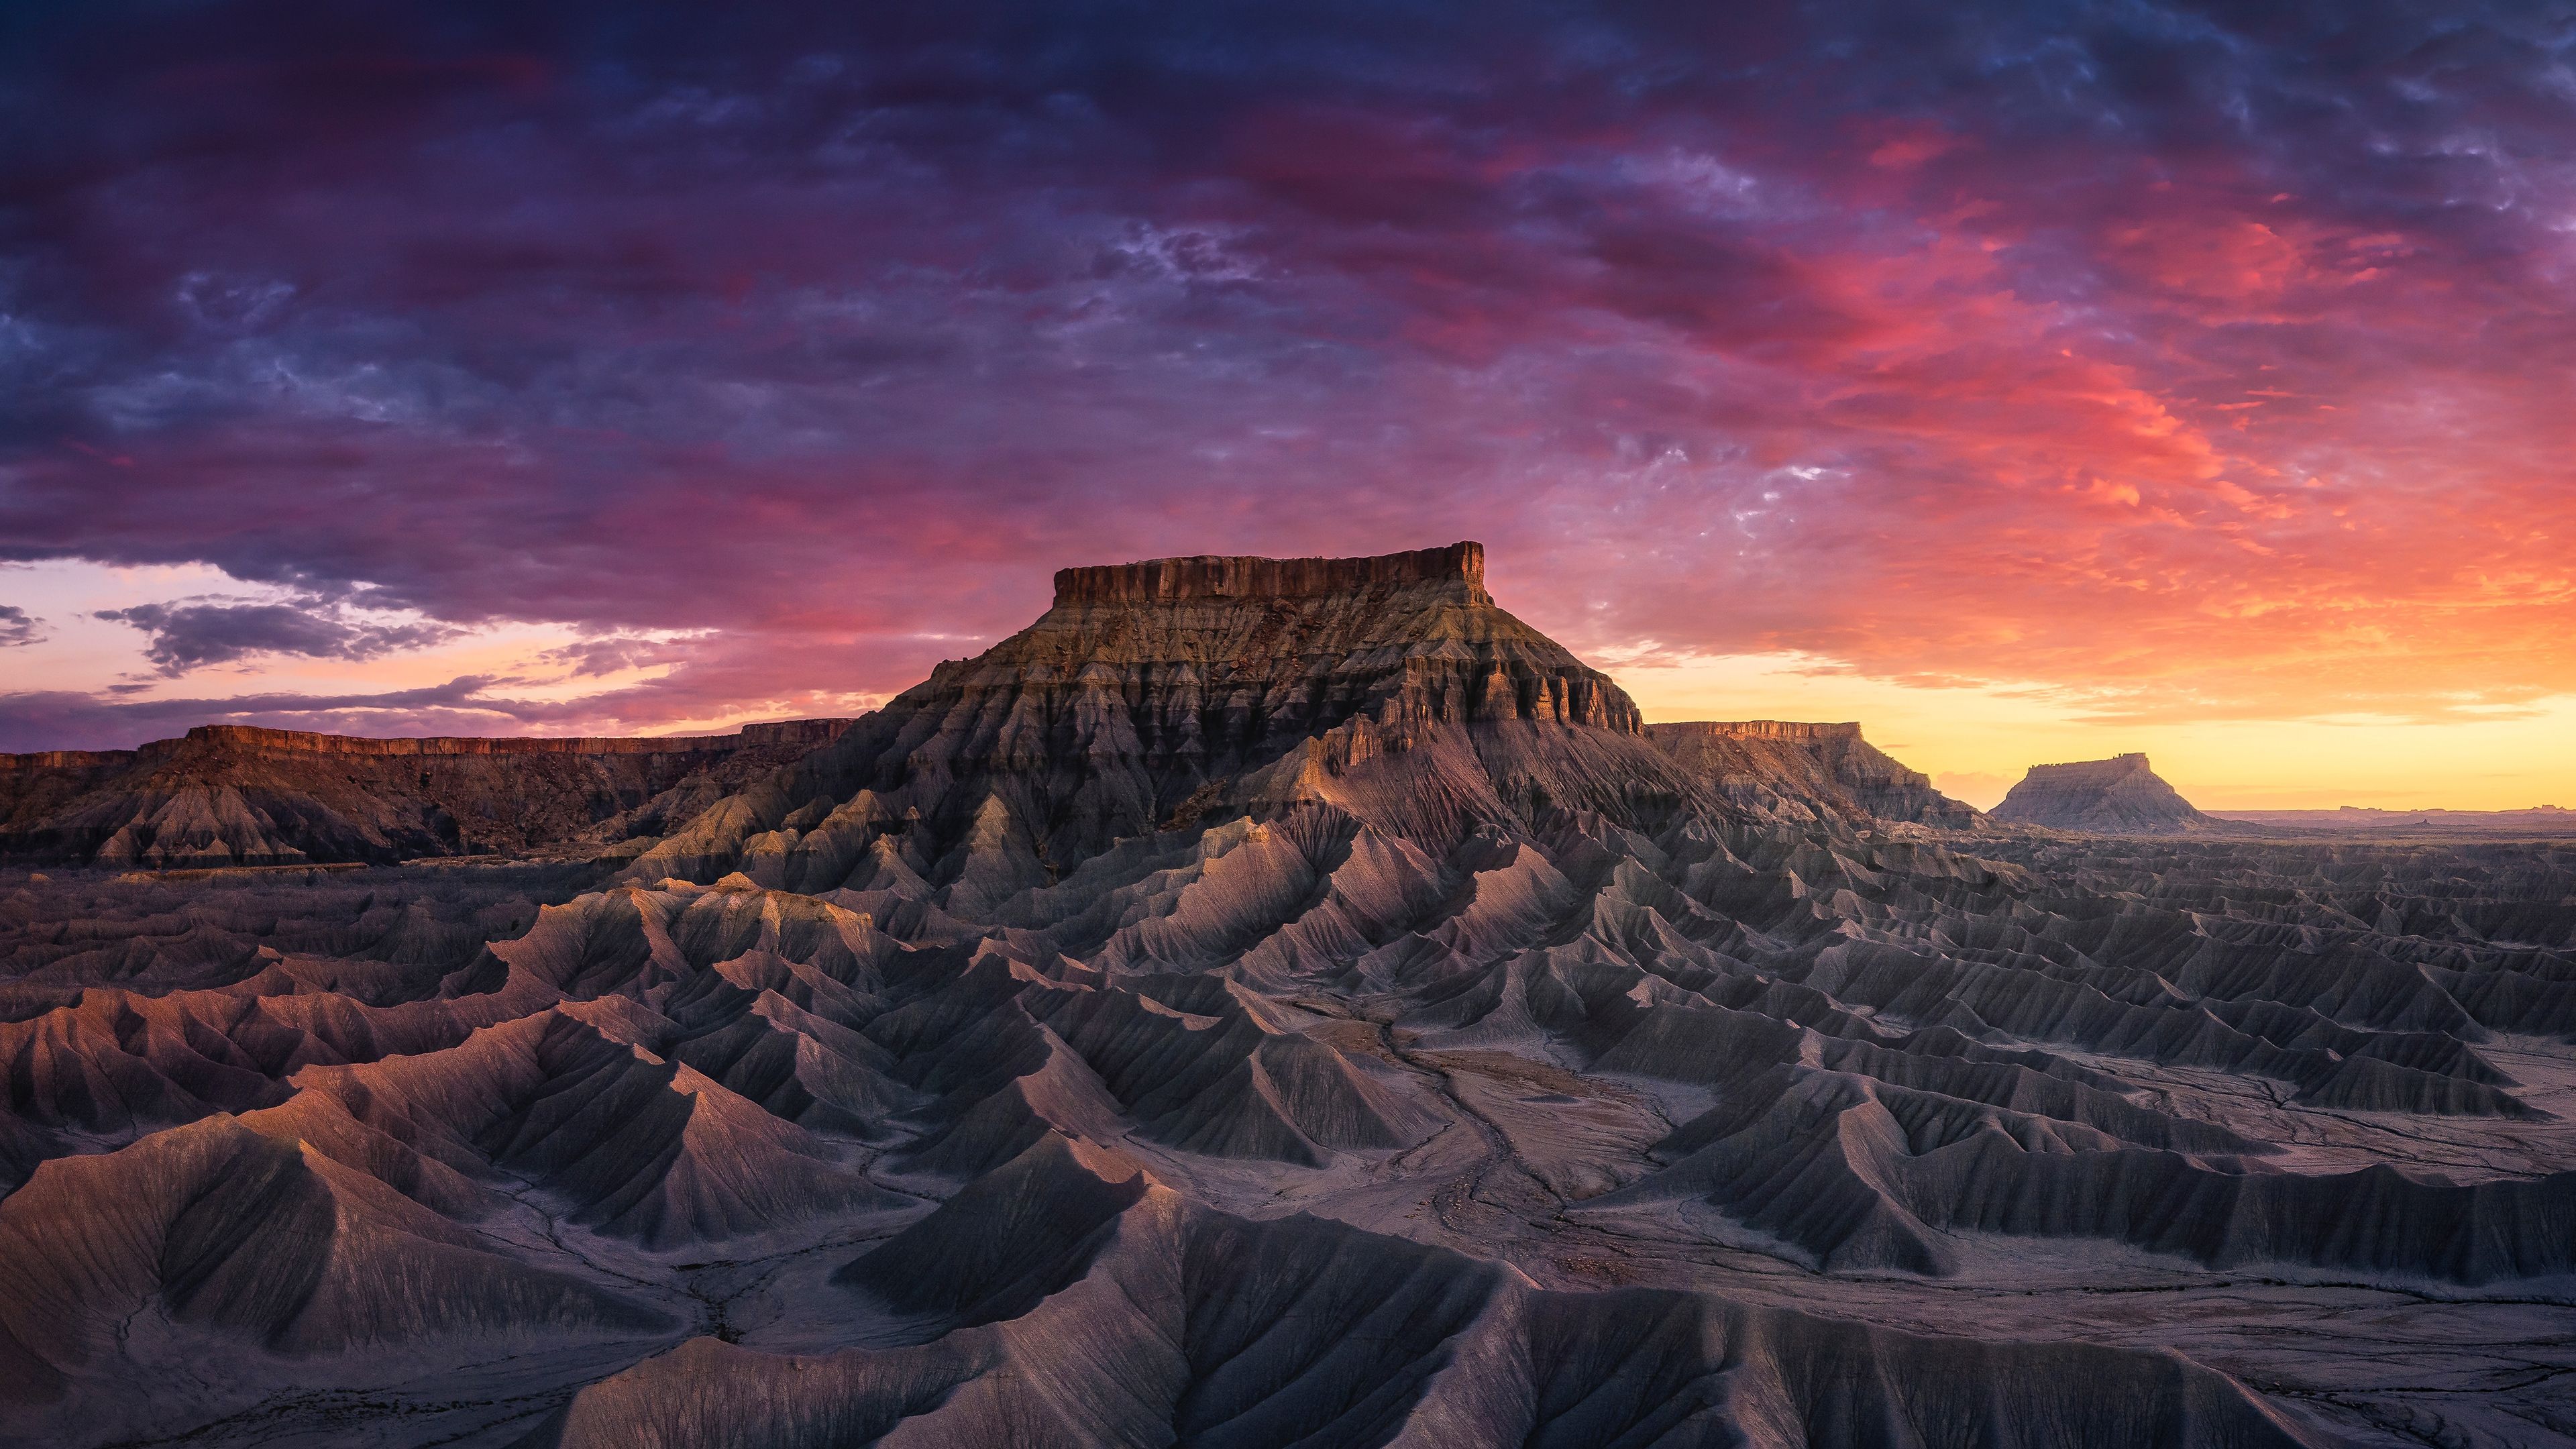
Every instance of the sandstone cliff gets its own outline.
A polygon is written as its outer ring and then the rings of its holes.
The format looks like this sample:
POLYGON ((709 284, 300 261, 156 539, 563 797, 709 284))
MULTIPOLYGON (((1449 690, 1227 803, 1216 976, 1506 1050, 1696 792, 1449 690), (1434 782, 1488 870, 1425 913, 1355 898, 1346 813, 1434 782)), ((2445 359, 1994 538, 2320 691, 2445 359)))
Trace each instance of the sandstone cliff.
POLYGON ((1654 742, 1731 801, 1795 820, 1805 815, 1863 824, 1872 819, 1912 822, 1949 828, 1970 828, 1982 820, 1978 811, 1935 790, 1927 776, 1904 766, 1863 740, 1859 724, 1756 721, 1656 723, 1646 730, 1654 742))
POLYGON ((2104 834, 2143 835, 2176 834, 2220 829, 2221 823, 2200 812, 2152 771, 2144 753, 2129 753, 2109 760, 2034 766, 1991 814, 1998 821, 2104 834))
POLYGON ((650 738, 362 738, 234 726, 205 726, 134 750, 0 755, 0 860, 159 868, 385 861, 424 856, 526 851, 564 844, 616 817, 638 832, 656 829, 665 813, 685 818, 725 791, 831 741, 849 721, 811 720, 749 726, 739 734, 650 738))

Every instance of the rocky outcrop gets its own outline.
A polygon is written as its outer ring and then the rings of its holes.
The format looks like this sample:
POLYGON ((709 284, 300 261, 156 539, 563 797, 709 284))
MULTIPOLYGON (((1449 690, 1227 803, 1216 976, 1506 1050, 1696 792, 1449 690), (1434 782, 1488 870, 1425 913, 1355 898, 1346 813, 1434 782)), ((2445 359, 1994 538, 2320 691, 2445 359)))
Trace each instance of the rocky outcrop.
POLYGON ((951 661, 797 767, 712 809, 637 862, 635 876, 710 879, 743 867, 759 880, 811 891, 878 878, 881 839, 934 889, 987 897, 1047 883, 1118 841, 1226 814, 1319 801, 1398 833, 1447 841, 1485 824, 1519 827, 1553 808, 1595 809, 1627 823, 1657 823, 1708 792, 1647 740, 1635 705, 1611 680, 1497 606, 1484 588, 1482 546, 1467 544, 1359 559, 1181 558, 1059 572, 1054 606, 1033 624, 971 660, 951 661))
POLYGON ((1872 820, 1905 821, 1948 828, 1969 828, 1980 822, 1980 812, 1933 789, 1929 777, 1904 766, 1863 739, 1860 724, 1753 721, 1655 723, 1646 731, 1659 747, 1729 800, 1795 818, 1800 813, 1864 824, 1872 820))
POLYGON ((830 742, 850 721, 808 720, 748 726, 739 734, 661 737, 481 738, 434 737, 378 739, 234 726, 205 726, 134 750, 0 755, 0 860, 156 869, 388 861, 426 856, 524 851, 566 845, 612 821, 648 830, 674 802, 687 802, 683 818, 725 791, 830 742))
POLYGON ((2145 753, 2128 753, 2108 760, 2034 766, 1991 814, 1995 821, 2101 834, 2156 835, 2210 831, 2222 828, 2219 822, 2201 813, 2151 770, 2145 753))

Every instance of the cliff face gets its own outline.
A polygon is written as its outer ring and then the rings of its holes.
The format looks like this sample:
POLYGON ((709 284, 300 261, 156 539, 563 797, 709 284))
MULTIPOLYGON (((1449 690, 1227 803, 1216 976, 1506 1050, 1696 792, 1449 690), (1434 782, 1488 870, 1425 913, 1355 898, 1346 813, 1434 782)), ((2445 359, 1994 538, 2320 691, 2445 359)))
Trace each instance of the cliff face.
POLYGON ((2034 766, 1991 814, 1999 821, 2102 834, 2145 835, 2175 834, 2220 829, 2222 824, 2199 811, 2152 771, 2144 753, 2130 753, 2109 760, 2034 766))
POLYGON ((1658 746, 1732 802, 1794 819, 1804 813, 1861 824, 1871 819, 1912 822, 1948 828, 1970 828, 1981 821, 1978 811, 1935 790, 1927 775, 1909 769, 1863 740, 1858 724, 1757 721, 1657 723, 1646 730, 1658 746))
POLYGON ((1040 882, 1123 839, 1190 822, 1219 805, 1260 809, 1317 800, 1393 830, 1432 839, 1566 804, 1630 819, 1654 818, 1707 793, 1646 740, 1635 706, 1612 681, 1495 605, 1484 588, 1482 546, 1463 544, 1360 559, 1177 558, 1059 572, 1054 606, 1029 627, 971 660, 949 662, 793 772, 714 811, 640 861, 637 870, 712 878, 747 862, 800 889, 823 889, 885 869, 876 841, 899 837, 903 866, 943 888, 970 874, 997 889, 1040 882))
POLYGON ((0 755, 0 859, 147 868, 298 864, 531 850, 564 844, 616 817, 648 830, 675 808, 684 816, 731 787, 830 742, 848 721, 810 720, 751 726, 735 735, 646 738, 365 738, 232 726, 207 726, 133 750, 0 755))
POLYGON ((1197 600, 1314 598, 1429 586, 1451 592, 1463 602, 1484 607, 1493 604, 1483 585, 1484 552, 1480 543, 1462 542, 1450 546, 1368 557, 1276 559, 1252 556, 1193 556, 1060 570, 1055 577, 1055 607, 1115 606, 1197 600))
POLYGON ((935 697, 1026 687, 1044 697, 1115 693, 1136 726, 1142 751, 1156 757, 1216 759, 1259 754, 1365 714, 1387 724, 1542 720, 1639 734, 1638 711, 1614 683, 1495 605, 1484 589, 1482 545, 1470 544, 1356 559, 1187 558, 1061 571, 1054 606, 1034 624, 978 659, 942 667, 922 689, 935 697))

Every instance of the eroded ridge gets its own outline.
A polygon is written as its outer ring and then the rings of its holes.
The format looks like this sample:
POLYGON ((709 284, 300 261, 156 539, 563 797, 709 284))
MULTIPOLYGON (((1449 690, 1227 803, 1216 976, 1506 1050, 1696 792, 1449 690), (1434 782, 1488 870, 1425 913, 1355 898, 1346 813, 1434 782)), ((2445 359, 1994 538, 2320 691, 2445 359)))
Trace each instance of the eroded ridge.
POLYGON ((1858 722, 1816 723, 1752 720, 1748 721, 1659 723, 1648 728, 1649 737, 1732 802, 1787 819, 1835 817, 1857 826, 1879 819, 1965 829, 1984 822, 1980 812, 1935 790, 1928 776, 1906 767, 1865 741, 1858 722))
POLYGON ((353 863, 388 864, 410 858, 575 849, 582 853, 683 821, 741 785, 832 740, 849 720, 816 719, 750 725, 735 734, 651 737, 490 738, 440 737, 377 739, 239 726, 205 726, 131 750, 0 755, 0 861, 169 870, 353 863))
POLYGON ((857 1443, 2239 1445, 2547 1442, 2576 1423, 2565 1321, 2576 1264, 2576 846, 2105 839, 1885 819, 1849 796, 1889 771, 1864 758, 1825 796, 1751 792, 1647 737, 1614 684, 1447 577, 1296 598, 1220 595, 1057 610, 700 813, 634 859, 201 880, 1 879, 0 1433, 35 1442, 824 1446, 857 1443))

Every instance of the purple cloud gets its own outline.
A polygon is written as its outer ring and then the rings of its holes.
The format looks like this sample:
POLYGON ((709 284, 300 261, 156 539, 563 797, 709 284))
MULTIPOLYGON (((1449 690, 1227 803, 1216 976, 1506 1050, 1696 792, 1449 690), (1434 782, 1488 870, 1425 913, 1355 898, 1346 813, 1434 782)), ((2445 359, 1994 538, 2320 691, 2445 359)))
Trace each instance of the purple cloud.
MULTIPOLYGON (((2240 7, 2172 2, 2113 6, 1487 7, 1465 17, 1340 4, 1165 12, 986 4, 933 12, 792 6, 728 20, 606 4, 319 12, 288 4, 64 8, 16 19, 1 66, 0 265, 0 558, 215 564, 236 577, 464 627, 546 620, 603 640, 691 630, 665 680, 600 698, 590 723, 632 727, 750 704, 887 692, 1035 614, 1055 566, 1184 551, 1369 552, 1482 535, 1505 603, 1582 647, 1809 651, 1878 675, 2137 682, 2212 716, 2378 708, 2576 688, 2561 403, 2576 373, 2562 218, 2576 201, 2567 30, 2524 6, 2313 3, 2240 7)), ((226 614, 141 621, 165 670, 270 651, 324 659, 404 646, 355 624, 226 614)), ((587 678, 648 656, 603 643, 552 662, 587 678)))
POLYGON ((95 612, 97 618, 130 624, 150 637, 146 653, 164 675, 175 676, 198 667, 269 653, 354 661, 432 645, 456 636, 458 628, 434 624, 381 625, 351 622, 337 607, 320 599, 287 604, 248 604, 213 602, 144 605, 95 612))

